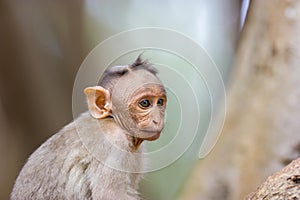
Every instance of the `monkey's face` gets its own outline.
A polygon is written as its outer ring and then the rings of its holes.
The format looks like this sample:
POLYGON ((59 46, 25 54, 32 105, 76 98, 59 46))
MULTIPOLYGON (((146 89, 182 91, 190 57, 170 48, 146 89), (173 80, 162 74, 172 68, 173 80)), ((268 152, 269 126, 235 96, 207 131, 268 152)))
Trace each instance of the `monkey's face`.
POLYGON ((111 115, 119 126, 127 131, 131 136, 145 140, 154 140, 158 138, 164 126, 164 116, 166 105, 166 92, 160 80, 153 74, 145 70, 136 70, 128 73, 119 78, 112 91, 110 99, 111 115))
POLYGON ((112 80, 105 80, 111 84, 106 83, 109 89, 106 89, 100 86, 91 87, 85 88, 85 93, 87 96, 89 110, 92 116, 97 119, 102 119, 109 116, 113 117, 117 125, 124 130, 132 137, 141 139, 141 141, 146 140, 154 140, 158 138, 164 126, 164 115, 166 107, 166 93, 162 83, 156 75, 156 73, 146 68, 147 67, 133 70, 129 67, 123 66, 123 68, 118 67, 110 72, 110 73, 115 75, 110 75, 112 80))
POLYGON ((165 91, 162 85, 156 84, 151 84, 149 85, 145 85, 135 91, 132 95, 132 99, 129 105, 129 114, 131 118, 130 120, 134 127, 130 126, 135 130, 134 136, 146 140, 155 140, 159 137, 162 130, 164 126, 164 115, 166 107, 166 102, 167 100, 165 91))

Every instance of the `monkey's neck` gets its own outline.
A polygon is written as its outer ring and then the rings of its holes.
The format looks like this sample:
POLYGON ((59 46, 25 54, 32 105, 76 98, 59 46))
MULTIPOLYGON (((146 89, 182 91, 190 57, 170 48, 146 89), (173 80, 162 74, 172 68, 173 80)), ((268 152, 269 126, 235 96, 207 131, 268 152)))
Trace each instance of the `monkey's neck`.
MULTIPOLYGON (((128 140, 128 145, 129 149, 128 150, 132 152, 136 152, 140 149, 139 148, 144 140, 140 138, 133 136, 123 128, 119 126, 116 122, 114 118, 106 118, 104 123, 105 123, 106 126, 109 122, 111 126, 111 128, 113 127, 117 130, 114 130, 115 132, 119 131, 126 135, 126 136, 128 140)), ((100 121, 100 124, 104 125, 103 124, 104 119, 102 122, 102 124, 100 121)), ((118 142, 115 144, 118 145, 118 142)), ((118 139, 115 141, 119 141, 118 139)), ((112 134, 107 134, 110 135, 112 134)))
POLYGON ((131 148, 133 152, 137 151, 140 146, 144 140, 143 139, 132 136, 128 136, 129 141, 130 143, 129 142, 129 147, 131 148))

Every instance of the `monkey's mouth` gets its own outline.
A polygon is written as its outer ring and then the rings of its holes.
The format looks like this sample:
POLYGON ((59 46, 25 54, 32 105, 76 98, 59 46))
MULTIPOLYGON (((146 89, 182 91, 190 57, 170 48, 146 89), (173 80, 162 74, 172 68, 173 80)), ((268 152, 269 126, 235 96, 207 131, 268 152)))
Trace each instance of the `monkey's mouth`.
POLYGON ((161 130, 151 131, 147 130, 143 130, 138 134, 138 138, 151 141, 155 140, 159 138, 161 133, 161 130))

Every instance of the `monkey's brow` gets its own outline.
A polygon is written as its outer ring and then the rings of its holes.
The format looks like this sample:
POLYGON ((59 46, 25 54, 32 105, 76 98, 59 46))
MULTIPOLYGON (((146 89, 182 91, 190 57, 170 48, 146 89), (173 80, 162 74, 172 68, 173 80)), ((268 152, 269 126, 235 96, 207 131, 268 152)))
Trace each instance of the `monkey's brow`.
POLYGON ((128 67, 129 66, 115 66, 109 69, 105 72, 107 74, 105 75, 116 76, 121 76, 129 72, 128 67))
POLYGON ((136 94, 135 92, 133 96, 135 96, 135 99, 140 99, 150 97, 162 97, 166 98, 166 93, 163 87, 162 90, 154 92, 150 91, 146 91, 142 93, 138 92, 136 94))

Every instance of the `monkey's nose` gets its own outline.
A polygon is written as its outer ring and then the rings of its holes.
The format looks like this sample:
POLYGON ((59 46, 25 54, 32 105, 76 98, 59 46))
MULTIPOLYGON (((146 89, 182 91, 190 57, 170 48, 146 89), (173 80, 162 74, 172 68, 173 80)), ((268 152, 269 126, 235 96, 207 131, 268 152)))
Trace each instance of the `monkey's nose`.
POLYGON ((153 120, 153 122, 156 126, 158 123, 160 123, 155 120, 153 120))

